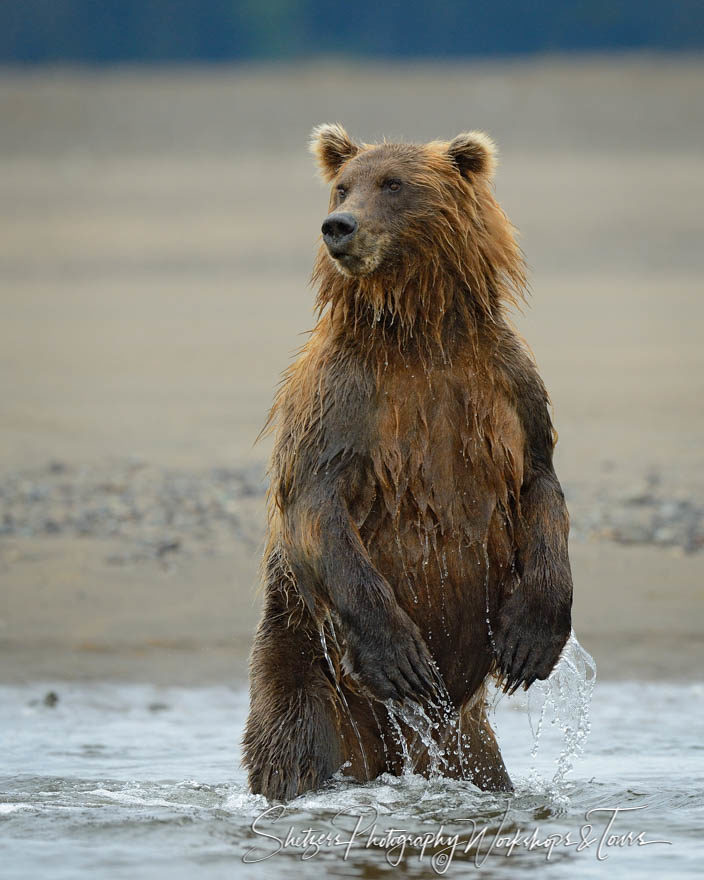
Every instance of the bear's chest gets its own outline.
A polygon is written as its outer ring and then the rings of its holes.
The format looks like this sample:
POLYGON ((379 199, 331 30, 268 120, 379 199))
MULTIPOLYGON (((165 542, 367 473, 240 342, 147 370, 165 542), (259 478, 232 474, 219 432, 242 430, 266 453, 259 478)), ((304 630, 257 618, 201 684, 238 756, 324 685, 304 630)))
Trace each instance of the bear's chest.
POLYGON ((507 487, 514 490, 522 480, 523 435, 515 410, 491 383, 472 370, 455 368, 427 373, 410 369, 395 372, 382 378, 371 414, 366 473, 361 483, 364 487, 353 515, 359 526, 373 510, 376 520, 387 518, 401 526, 412 521, 433 521, 441 533, 450 533, 460 527, 465 532, 472 522, 480 531, 485 528, 497 500, 507 498, 507 487))

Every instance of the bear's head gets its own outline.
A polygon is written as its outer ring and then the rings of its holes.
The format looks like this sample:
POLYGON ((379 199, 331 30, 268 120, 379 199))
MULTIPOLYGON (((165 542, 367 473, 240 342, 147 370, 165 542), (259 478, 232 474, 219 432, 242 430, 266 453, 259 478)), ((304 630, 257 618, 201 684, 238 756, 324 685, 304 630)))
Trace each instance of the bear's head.
POLYGON ((396 311, 402 292, 414 287, 416 306, 422 298, 430 309, 428 286, 447 288, 442 299, 445 306, 459 295, 471 298, 488 310, 493 299, 514 299, 524 284, 522 257, 516 243, 512 227, 493 196, 492 179, 496 162, 494 144, 487 135, 477 131, 460 134, 450 141, 435 141, 424 144, 396 143, 366 144, 353 141, 339 124, 323 124, 314 129, 310 145, 324 179, 332 185, 329 212, 322 225, 323 241, 315 274, 324 284, 336 286, 327 270, 331 269, 354 285, 358 293, 383 296, 387 306, 396 311))

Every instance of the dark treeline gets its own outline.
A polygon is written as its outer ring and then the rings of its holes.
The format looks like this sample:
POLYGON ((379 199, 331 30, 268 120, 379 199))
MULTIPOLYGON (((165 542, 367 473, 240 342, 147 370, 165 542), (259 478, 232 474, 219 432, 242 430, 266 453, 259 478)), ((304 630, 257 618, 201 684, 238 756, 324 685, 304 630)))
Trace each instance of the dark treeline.
POLYGON ((704 48, 704 3, 700 0, 532 0, 432 0, 358 0, 345 4, 311 0, 0 0, 0 61, 32 63, 71 61, 89 62, 287 59, 336 54, 373 57, 460 57, 559 51, 649 48, 663 50, 704 48))

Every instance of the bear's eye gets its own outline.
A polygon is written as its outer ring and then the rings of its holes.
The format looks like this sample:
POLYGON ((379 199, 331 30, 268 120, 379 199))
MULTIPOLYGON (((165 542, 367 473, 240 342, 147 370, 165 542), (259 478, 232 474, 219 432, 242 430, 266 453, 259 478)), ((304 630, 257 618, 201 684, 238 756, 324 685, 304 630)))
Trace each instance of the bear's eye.
POLYGON ((382 188, 391 192, 396 192, 400 190, 402 184, 400 180, 396 179, 387 179, 382 183, 382 188))
POLYGON ((337 185, 336 190, 337 194, 340 201, 344 200, 347 194, 347 188, 343 185, 337 185))

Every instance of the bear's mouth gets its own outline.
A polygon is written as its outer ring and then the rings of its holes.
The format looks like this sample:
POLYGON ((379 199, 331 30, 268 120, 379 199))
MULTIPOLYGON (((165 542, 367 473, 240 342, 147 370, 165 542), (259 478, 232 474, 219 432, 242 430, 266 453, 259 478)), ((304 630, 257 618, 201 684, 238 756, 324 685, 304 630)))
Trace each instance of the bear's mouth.
POLYGON ((334 251, 328 249, 329 254, 336 267, 342 274, 349 275, 360 275, 365 274, 370 270, 366 265, 369 261, 368 259, 351 252, 342 250, 334 251))
POLYGON ((361 258, 356 254, 348 252, 340 252, 331 255, 335 261, 339 262, 343 266, 351 265, 362 262, 361 258))
POLYGON ((372 242, 356 240, 345 245, 337 247, 326 242, 328 254, 336 268, 347 277, 368 275, 378 269, 384 260, 384 249, 385 239, 377 239, 372 242))

